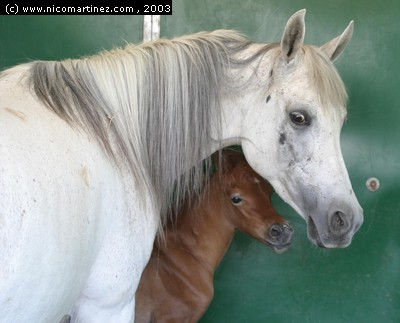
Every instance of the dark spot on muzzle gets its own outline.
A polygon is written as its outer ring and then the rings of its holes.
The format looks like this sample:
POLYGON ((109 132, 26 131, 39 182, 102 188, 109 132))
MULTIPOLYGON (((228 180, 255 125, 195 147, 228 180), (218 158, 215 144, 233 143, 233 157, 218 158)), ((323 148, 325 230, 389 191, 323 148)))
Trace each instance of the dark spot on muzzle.
POLYGON ((282 146, 284 144, 286 140, 286 136, 285 133, 280 133, 279 142, 282 146))

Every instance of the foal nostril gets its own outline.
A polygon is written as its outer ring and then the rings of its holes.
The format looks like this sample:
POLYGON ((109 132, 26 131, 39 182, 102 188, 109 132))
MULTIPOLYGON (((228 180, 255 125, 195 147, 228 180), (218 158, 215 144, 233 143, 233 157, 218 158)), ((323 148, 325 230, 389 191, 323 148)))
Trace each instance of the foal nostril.
POLYGON ((271 226, 268 231, 268 235, 267 239, 271 244, 276 245, 285 245, 290 243, 293 230, 289 224, 287 223, 276 223, 271 226))
POLYGON ((351 217, 344 213, 340 211, 336 211, 331 215, 330 222, 330 228, 332 232, 337 233, 344 233, 348 231, 350 229, 351 225, 351 217))
POLYGON ((281 236, 283 232, 283 228, 278 224, 273 224, 269 230, 269 234, 271 238, 277 239, 281 236))

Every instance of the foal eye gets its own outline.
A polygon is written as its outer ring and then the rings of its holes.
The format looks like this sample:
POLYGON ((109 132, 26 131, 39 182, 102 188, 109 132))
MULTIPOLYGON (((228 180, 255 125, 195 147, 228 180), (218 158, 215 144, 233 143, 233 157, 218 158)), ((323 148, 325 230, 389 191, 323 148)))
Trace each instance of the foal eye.
POLYGON ((232 196, 231 199, 232 203, 236 205, 240 204, 242 202, 242 198, 240 196, 234 195, 236 196, 232 196))
POLYGON ((310 124, 310 120, 306 112, 300 111, 294 111, 289 114, 292 122, 297 125, 303 126, 308 125, 310 124))

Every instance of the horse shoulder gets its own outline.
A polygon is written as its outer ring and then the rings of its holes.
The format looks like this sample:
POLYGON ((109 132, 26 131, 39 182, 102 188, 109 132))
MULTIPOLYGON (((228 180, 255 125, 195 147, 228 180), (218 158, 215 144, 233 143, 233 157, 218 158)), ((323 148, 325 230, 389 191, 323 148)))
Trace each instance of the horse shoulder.
MULTIPOLYGON (((57 321, 77 304, 76 313, 83 313, 79 307, 87 303, 87 297, 100 300, 106 308, 110 303, 119 306, 118 299, 127 306, 126 315, 132 315, 134 305, 132 299, 142 271, 149 257, 158 223, 157 217, 147 201, 143 203, 130 178, 118 172, 98 145, 82 131, 75 130, 54 114, 33 96, 22 78, 28 66, 22 66, 4 73, 0 79, 0 211, 0 245, 8 247, 0 249, 0 302, 8 305, 0 307, 0 316, 7 321, 15 321, 13 308, 23 308, 20 317, 28 317, 34 321, 57 321), (46 258, 46 266, 36 260, 46 258), (144 209, 138 206, 144 204, 144 209)), ((92 309, 84 312, 98 321, 107 321, 110 313, 101 313, 90 303, 92 309), (93 311, 99 312, 103 317, 93 315, 93 311)))

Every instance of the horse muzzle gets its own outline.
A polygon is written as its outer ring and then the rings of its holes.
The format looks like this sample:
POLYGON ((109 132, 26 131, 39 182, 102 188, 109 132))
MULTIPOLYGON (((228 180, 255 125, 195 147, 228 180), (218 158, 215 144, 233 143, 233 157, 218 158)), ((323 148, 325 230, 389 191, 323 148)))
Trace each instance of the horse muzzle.
POLYGON ((331 210, 327 215, 327 221, 320 223, 311 216, 306 219, 307 223, 307 232, 309 240, 319 247, 326 248, 344 248, 349 246, 355 233, 356 233, 363 223, 363 210, 360 208, 353 212, 349 207, 347 210, 343 208, 331 210))

